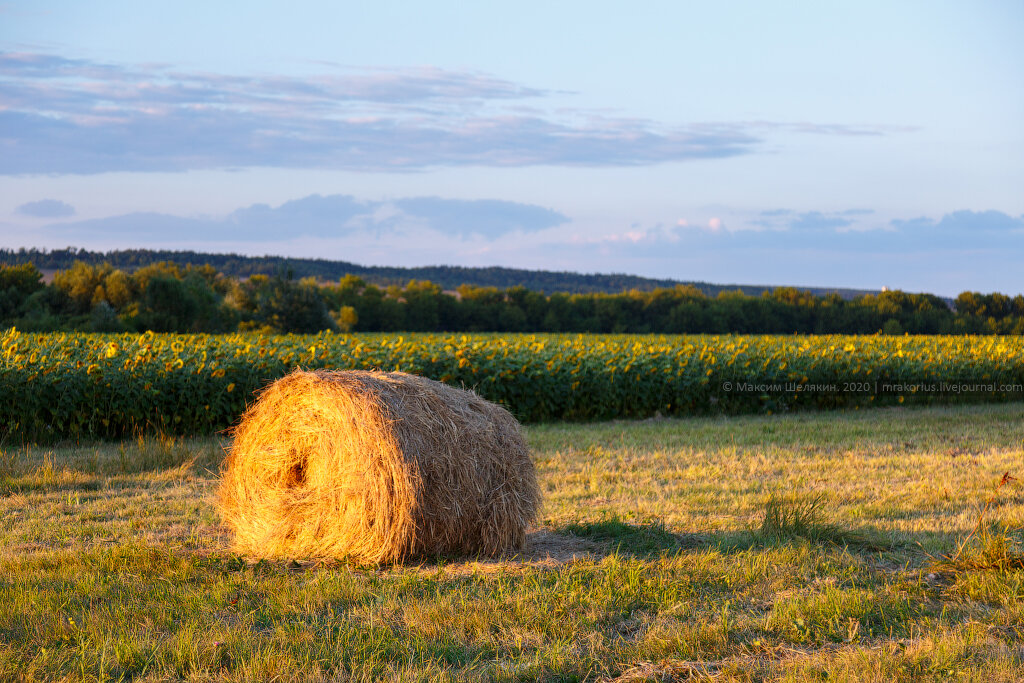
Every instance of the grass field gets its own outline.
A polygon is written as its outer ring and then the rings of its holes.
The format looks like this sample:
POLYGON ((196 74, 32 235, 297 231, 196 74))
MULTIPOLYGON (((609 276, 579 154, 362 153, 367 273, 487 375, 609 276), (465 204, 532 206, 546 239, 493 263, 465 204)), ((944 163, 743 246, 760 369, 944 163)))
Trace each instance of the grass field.
POLYGON ((481 562, 440 558, 415 566, 364 569, 339 565, 250 563, 228 552, 212 503, 224 440, 157 439, 82 447, 9 449, 0 453, 0 680, 619 680, 1021 680, 1024 667, 1024 575, 1018 533, 1024 521, 1024 488, 1002 474, 1024 475, 1024 404, 950 408, 912 408, 772 416, 547 425, 526 428, 545 494, 542 521, 523 556, 481 562))

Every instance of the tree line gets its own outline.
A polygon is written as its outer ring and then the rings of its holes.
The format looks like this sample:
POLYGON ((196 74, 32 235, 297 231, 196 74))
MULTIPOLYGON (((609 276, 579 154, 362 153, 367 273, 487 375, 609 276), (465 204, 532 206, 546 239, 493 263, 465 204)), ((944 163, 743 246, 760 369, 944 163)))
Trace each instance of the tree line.
POLYGON ((329 329, 339 331, 677 333, 1010 334, 1024 333, 1024 297, 963 292, 951 308, 942 297, 893 290, 845 299, 834 293, 822 296, 784 286, 756 296, 737 291, 723 291, 712 297, 692 286, 681 285, 647 291, 633 290, 618 293, 546 294, 519 286, 504 288, 461 285, 451 292, 430 281, 412 280, 403 285, 377 286, 351 274, 326 284, 311 278, 297 278, 287 270, 240 279, 226 276, 210 265, 196 266, 159 261, 128 273, 109 264, 75 263, 46 283, 34 264, 0 265, 0 326, 35 331, 90 331, 223 332, 255 330, 278 333, 311 333, 329 329))
MULTIPOLYGON (((253 256, 169 250, 134 249, 94 251, 70 247, 62 249, 0 249, 0 264, 16 265, 30 263, 44 270, 66 270, 79 261, 96 266, 108 263, 115 268, 131 272, 159 262, 170 262, 184 268, 191 264, 208 264, 226 276, 244 279, 258 274, 272 277, 281 272, 291 271, 296 278, 313 277, 320 281, 334 281, 351 274, 379 287, 403 286, 411 280, 428 280, 451 292, 463 284, 504 289, 517 286, 548 294, 557 292, 578 293, 614 293, 637 289, 645 291, 685 284, 693 285, 709 296, 716 296, 720 291, 740 289, 748 294, 759 295, 773 288, 760 286, 738 286, 656 279, 624 274, 589 274, 496 267, 430 266, 414 267, 367 266, 335 260, 273 256, 253 256)), ((848 298, 868 292, 862 290, 809 288, 814 294, 822 294, 835 291, 848 298)))

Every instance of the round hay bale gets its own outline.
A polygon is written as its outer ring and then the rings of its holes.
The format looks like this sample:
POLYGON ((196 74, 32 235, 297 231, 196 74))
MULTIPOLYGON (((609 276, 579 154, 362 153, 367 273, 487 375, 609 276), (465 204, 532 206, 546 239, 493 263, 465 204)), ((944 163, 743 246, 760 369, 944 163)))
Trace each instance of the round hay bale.
POLYGON ((220 512, 225 523, 233 532, 235 549, 243 554, 267 558, 341 558, 365 564, 392 563, 423 555, 448 554, 492 555, 523 547, 527 528, 535 519, 540 498, 534 467, 516 420, 504 409, 472 393, 402 372, 322 371, 296 371, 265 388, 234 430, 234 442, 226 459, 219 494, 220 512))

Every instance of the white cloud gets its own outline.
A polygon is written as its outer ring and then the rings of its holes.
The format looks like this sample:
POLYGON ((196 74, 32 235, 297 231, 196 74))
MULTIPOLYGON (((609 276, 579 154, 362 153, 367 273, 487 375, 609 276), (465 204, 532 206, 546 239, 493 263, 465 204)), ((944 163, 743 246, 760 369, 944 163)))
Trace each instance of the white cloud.
POLYGON ((941 217, 895 220, 872 213, 823 212, 818 223, 815 212, 777 211, 758 213, 728 212, 720 207, 702 215, 696 209, 681 226, 680 221, 601 226, 588 220, 572 222, 537 206, 511 205, 512 215, 521 208, 536 221, 517 225, 500 221, 481 232, 462 228, 476 224, 474 209, 460 228, 447 230, 441 218, 464 205, 457 201, 432 214, 426 210, 435 203, 449 201, 433 198, 416 212, 401 199, 370 202, 342 195, 304 198, 275 207, 257 205, 238 210, 225 219, 194 219, 156 214, 140 214, 29 229, 0 224, 5 246, 83 246, 91 249, 149 247, 328 258, 380 265, 423 265, 438 264, 540 268, 586 272, 621 272, 691 281, 772 285, 874 287, 883 285, 952 296, 964 289, 1020 293, 1016 264, 1024 254, 1024 217, 993 211, 952 213, 941 217), (830 220, 841 214, 887 228, 856 230, 828 226, 830 220), (347 211, 350 217, 330 222, 329 214, 347 211), (758 223, 766 216, 781 222, 768 228, 758 223), (721 221, 719 230, 710 230, 712 218, 721 221))
POLYGON ((87 174, 118 171, 150 172, 251 167, 386 171, 466 166, 512 167, 542 165, 594 167, 621 167, 749 155, 759 150, 765 134, 790 131, 836 135, 881 135, 904 131, 880 126, 755 122, 702 122, 679 125, 546 105, 553 93, 477 72, 444 70, 432 67, 396 69, 373 68, 337 70, 314 77, 230 75, 180 71, 167 66, 116 65, 52 55, 0 52, 0 84, 5 96, 0 115, 0 136, 6 151, 0 158, 0 174, 87 174))
POLYGON ((432 197, 399 198, 388 201, 361 200, 348 195, 313 195, 274 206, 257 204, 234 211, 224 218, 192 218, 153 213, 138 213, 48 225, 45 231, 54 237, 89 240, 117 238, 136 241, 173 238, 178 241, 206 242, 233 239, 241 243, 263 240, 301 237, 334 238, 364 233, 378 237, 385 234, 420 232, 430 230, 448 236, 467 238, 475 235, 490 239, 512 232, 530 233, 566 223, 570 220, 561 213, 539 206, 499 200, 461 200, 432 197))
POLYGON ((523 100, 543 101, 551 93, 472 71, 450 71, 430 67, 407 69, 353 69, 304 78, 285 76, 246 77, 115 65, 42 54, 0 53, 0 84, 5 94, 0 124, 7 150, 0 160, 0 174, 156 171, 237 167, 263 167, 389 171, 472 165, 501 167, 545 164, 571 166, 631 166, 692 159, 725 157, 750 153, 760 140, 740 129, 727 126, 666 127, 651 121, 591 115, 543 107, 521 108, 523 100))
POLYGON ((74 207, 62 201, 51 199, 43 199, 22 204, 15 208, 15 213, 24 216, 35 218, 61 218, 75 215, 76 211, 74 207))

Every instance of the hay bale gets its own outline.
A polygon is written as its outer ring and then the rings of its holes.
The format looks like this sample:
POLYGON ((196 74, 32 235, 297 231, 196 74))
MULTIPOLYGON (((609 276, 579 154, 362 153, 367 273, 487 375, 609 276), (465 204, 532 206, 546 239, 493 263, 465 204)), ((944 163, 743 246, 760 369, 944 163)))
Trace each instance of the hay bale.
POLYGON ((247 555, 270 558, 343 558, 365 564, 389 563, 432 554, 496 554, 523 546, 527 527, 534 521, 540 499, 534 468, 517 422, 507 411, 469 392, 410 374, 357 371, 296 371, 265 388, 234 431, 235 439, 225 463, 219 495, 221 517, 234 534, 236 550, 247 555))

